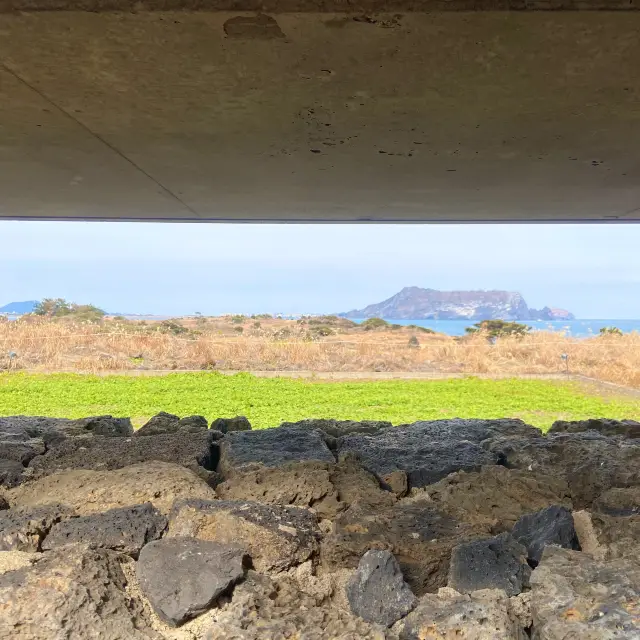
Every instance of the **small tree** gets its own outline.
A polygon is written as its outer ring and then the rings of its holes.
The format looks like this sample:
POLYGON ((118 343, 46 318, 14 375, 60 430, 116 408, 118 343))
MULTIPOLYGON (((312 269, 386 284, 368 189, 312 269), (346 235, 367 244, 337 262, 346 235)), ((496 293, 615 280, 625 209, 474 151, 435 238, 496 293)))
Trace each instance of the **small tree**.
POLYGON ((59 317, 70 314, 71 306, 65 299, 59 298, 55 299, 51 298, 45 298, 36 305, 33 311, 33 315, 52 317, 59 317))
POLYGON ((484 320, 469 327, 465 328, 465 332, 471 335, 481 333, 486 334, 488 338, 495 338, 509 336, 514 336, 521 337, 526 335, 531 329, 531 327, 519 323, 500 320, 484 320))

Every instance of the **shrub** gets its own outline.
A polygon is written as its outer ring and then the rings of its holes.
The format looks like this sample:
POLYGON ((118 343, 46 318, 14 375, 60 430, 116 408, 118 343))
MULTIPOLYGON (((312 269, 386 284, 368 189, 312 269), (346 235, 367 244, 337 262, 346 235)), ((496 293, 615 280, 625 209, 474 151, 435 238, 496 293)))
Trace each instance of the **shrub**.
POLYGON ((320 324, 321 325, 314 325, 310 327, 309 332, 315 336, 320 337, 325 337, 333 334, 334 330, 329 326, 320 324))
POLYGON ((429 328, 420 326, 413 324, 409 325, 406 327, 415 331, 419 331, 428 334, 433 334, 437 333, 433 330, 429 328))
POLYGON ((373 317, 375 318, 370 318, 361 323, 361 327, 366 331, 372 330, 380 328, 385 328, 389 327, 389 323, 381 318, 373 317))
POLYGON ((609 326, 611 327, 602 327, 598 333, 602 336, 609 336, 613 335, 617 336, 621 336, 624 334, 623 333, 619 328, 614 326, 609 326))
POLYGON ((239 314, 231 317, 231 322, 234 324, 241 324, 245 322, 246 318, 244 315, 239 314))
POLYGON ((245 329, 241 326, 236 326, 235 328, 234 326, 234 331, 238 333, 238 334, 242 334, 244 330, 245 329))
POLYGON ((189 329, 185 327, 178 322, 173 320, 164 320, 159 324, 158 329, 161 333, 176 335, 181 335, 189 333, 189 329))
POLYGON ((500 320, 485 320, 475 324, 471 327, 468 327, 464 330, 469 334, 485 333, 490 338, 495 338, 507 336, 525 336, 531 329, 531 327, 519 323, 500 320))

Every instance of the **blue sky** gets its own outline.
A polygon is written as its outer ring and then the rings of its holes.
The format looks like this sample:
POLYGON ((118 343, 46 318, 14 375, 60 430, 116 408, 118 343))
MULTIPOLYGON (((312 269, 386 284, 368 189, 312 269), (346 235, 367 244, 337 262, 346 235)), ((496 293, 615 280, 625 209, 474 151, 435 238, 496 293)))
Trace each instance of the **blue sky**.
POLYGON ((76 302, 91 302, 111 312, 186 314, 198 311, 206 314, 271 312, 310 313, 345 311, 383 300, 408 285, 442 289, 503 289, 520 291, 531 307, 554 306, 568 308, 581 318, 640 318, 640 225, 487 225, 483 226, 427 225, 239 225, 71 222, 0 222, 0 305, 13 301, 60 296, 76 302))

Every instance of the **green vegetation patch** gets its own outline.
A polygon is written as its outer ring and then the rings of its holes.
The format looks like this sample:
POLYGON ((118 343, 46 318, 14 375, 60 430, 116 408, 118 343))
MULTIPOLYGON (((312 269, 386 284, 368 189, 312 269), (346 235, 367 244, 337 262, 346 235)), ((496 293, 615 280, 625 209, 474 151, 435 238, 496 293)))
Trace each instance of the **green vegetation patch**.
POLYGON ((138 426, 161 410, 181 415, 200 414, 212 419, 222 416, 246 415, 257 429, 276 426, 282 422, 314 417, 360 420, 365 419, 388 420, 396 424, 423 419, 518 417, 545 430, 557 419, 582 419, 591 417, 640 418, 640 400, 592 395, 576 384, 551 381, 516 379, 492 380, 469 378, 432 381, 365 381, 343 382, 304 380, 284 378, 258 378, 248 374, 229 376, 214 372, 176 373, 160 376, 96 376, 76 374, 32 374, 10 373, 0 374, 0 415, 41 415, 72 418, 100 414, 131 417, 138 426))

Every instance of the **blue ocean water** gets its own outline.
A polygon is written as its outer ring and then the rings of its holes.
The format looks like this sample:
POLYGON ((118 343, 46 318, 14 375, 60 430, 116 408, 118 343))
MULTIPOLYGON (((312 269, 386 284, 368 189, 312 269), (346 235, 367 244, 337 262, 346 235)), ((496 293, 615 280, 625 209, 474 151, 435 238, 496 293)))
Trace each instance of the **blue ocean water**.
MULTIPOLYGON (((640 332, 640 320, 618 320, 614 319, 604 320, 595 320, 533 321, 522 321, 535 330, 559 332, 571 337, 582 338, 590 337, 598 334, 601 328, 614 326, 618 328, 625 334, 633 331, 640 332)), ((431 329, 437 332, 453 336, 460 336, 465 335, 465 328, 473 325, 475 321, 465 320, 404 320, 388 319, 389 322, 402 325, 408 325, 412 324, 431 329)), ((362 322, 362 319, 353 319, 357 322, 362 322)))

